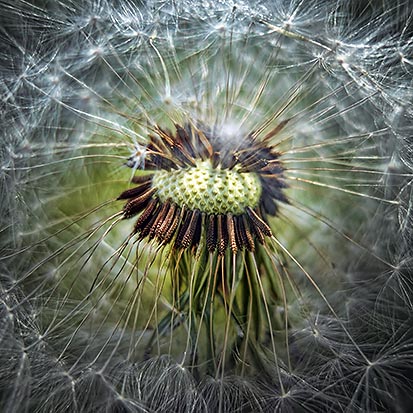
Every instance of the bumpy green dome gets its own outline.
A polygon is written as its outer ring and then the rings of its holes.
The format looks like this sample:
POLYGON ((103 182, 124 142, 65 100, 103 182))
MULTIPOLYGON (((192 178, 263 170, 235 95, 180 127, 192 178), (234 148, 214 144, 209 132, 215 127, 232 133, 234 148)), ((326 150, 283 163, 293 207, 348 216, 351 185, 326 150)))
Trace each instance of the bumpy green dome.
POLYGON ((231 213, 234 215, 242 214, 247 206, 254 208, 259 202, 262 190, 261 184, 258 176, 254 173, 240 173, 236 166, 233 170, 217 168, 213 168, 211 162, 209 160, 198 162, 196 167, 192 167, 184 169, 168 171, 160 171, 156 172, 153 178, 153 187, 157 188, 157 195, 162 203, 170 199, 180 207, 185 206, 193 210, 197 209, 208 214, 222 214, 231 213))

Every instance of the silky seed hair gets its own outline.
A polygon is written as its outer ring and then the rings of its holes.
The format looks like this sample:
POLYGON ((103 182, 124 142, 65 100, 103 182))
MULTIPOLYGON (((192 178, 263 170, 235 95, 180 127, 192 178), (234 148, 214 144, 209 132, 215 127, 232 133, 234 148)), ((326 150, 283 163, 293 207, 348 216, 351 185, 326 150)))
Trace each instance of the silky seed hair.
POLYGON ((408 0, 370 2, 358 0, 191 1, 74 0, 45 2, 2 0, 0 18, 0 174, 2 201, 0 205, 0 410, 7 412, 256 412, 407 411, 411 403, 412 340, 411 325, 412 211, 411 10, 408 0))

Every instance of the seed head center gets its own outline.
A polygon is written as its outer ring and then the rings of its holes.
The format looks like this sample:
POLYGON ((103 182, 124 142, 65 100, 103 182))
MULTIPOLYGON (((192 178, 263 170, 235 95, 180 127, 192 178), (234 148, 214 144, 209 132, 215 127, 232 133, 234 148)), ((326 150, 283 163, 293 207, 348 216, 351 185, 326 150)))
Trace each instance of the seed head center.
POLYGON ((193 210, 197 209, 202 212, 209 214, 229 214, 238 215, 244 213, 246 207, 254 208, 258 205, 262 191, 260 179, 256 173, 246 172, 239 172, 239 168, 228 169, 214 168, 209 160, 197 162, 196 166, 178 170, 166 171, 162 170, 155 173, 152 182, 152 186, 157 189, 157 196, 162 203, 170 200, 181 207, 185 206, 193 210))

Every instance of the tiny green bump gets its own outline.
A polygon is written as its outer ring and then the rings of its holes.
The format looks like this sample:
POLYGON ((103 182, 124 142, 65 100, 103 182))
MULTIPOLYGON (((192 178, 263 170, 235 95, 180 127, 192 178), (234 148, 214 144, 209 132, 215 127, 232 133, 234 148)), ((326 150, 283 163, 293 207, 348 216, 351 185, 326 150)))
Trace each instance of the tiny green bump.
POLYGON ((165 171, 161 170, 155 173, 152 182, 153 187, 157 188, 157 195, 161 202, 165 202, 169 199, 180 207, 185 206, 192 210, 196 209, 208 214, 225 214, 230 213, 236 215, 244 213, 246 207, 254 208, 258 205, 262 192, 261 181, 256 173, 240 173, 238 168, 229 169, 213 168, 212 163, 207 160, 197 162, 197 166, 179 170, 165 171))

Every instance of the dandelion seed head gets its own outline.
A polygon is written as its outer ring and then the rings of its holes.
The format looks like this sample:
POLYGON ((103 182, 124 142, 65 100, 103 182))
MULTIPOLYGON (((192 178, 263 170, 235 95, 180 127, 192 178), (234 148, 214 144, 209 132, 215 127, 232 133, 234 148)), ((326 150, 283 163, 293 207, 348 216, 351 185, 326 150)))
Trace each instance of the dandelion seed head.
POLYGON ((162 202, 164 202, 170 199, 181 207, 185 205, 191 209, 197 209, 208 214, 221 214, 232 213, 237 215, 243 213, 246 206, 253 208, 257 206, 260 198, 262 189, 258 177, 253 174, 239 174, 235 169, 232 171, 226 171, 214 169, 209 161, 199 162, 196 167, 183 172, 157 173, 153 180, 153 185, 158 189, 157 194, 162 202))
POLYGON ((283 167, 278 158, 280 154, 271 147, 249 136, 239 143, 231 142, 212 131, 203 131, 188 124, 184 127, 177 125, 175 134, 157 127, 157 134, 150 137, 150 142, 147 147, 146 170, 154 170, 153 176, 133 178, 139 186, 123 192, 117 199, 130 199, 124 207, 124 217, 128 218, 143 211, 135 225, 135 232, 139 232, 142 238, 148 235, 152 237, 156 236, 161 242, 168 243, 176 231, 175 248, 195 246, 200 242, 206 226, 205 215, 208 215, 209 224, 206 233, 207 248, 212 252, 218 246, 219 253, 223 254, 229 242, 233 254, 245 247, 249 250, 254 249, 253 238, 257 237, 260 243, 264 243, 264 236, 272 236, 271 231, 265 219, 266 214, 276 215, 279 202, 289 202, 281 190, 287 186, 283 179, 283 167))
POLYGON ((407 1, 388 2, 266 1, 170 1, 140 2, 103 0, 35 3, 5 0, 5 17, 1 15, 0 119, 4 133, 1 148, 1 208, 0 409, 7 411, 301 411, 383 411, 394 405, 411 364, 411 241, 412 237, 411 144, 411 17, 407 1))

